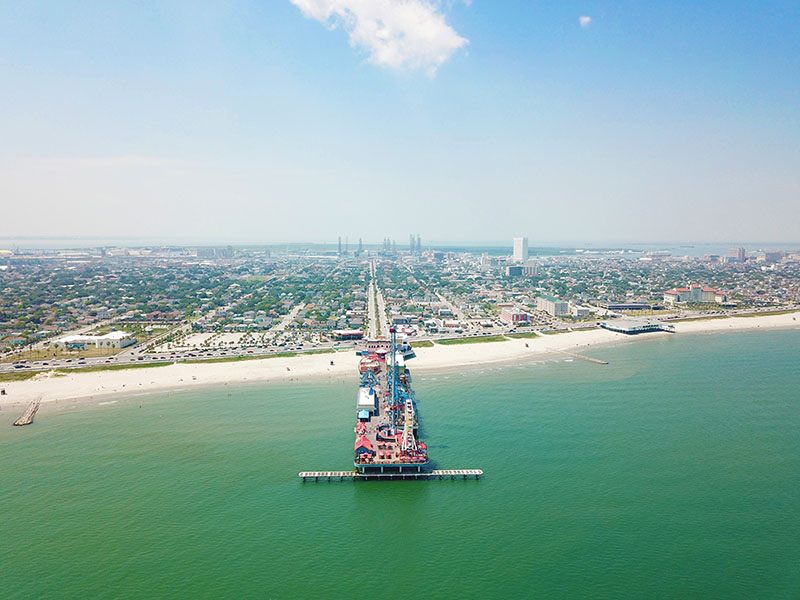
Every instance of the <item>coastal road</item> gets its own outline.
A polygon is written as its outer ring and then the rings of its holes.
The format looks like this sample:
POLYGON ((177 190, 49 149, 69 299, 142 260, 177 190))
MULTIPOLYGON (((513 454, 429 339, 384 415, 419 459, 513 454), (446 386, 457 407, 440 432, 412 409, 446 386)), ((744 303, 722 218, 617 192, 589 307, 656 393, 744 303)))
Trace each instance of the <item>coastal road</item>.
POLYGON ((296 317, 299 312, 305 307, 305 303, 301 301, 301 303, 295 306, 288 314, 284 316, 280 323, 273 327, 269 332, 273 333, 280 332, 284 331, 288 326, 296 317))
POLYGON ((469 320, 460 308, 459 308, 442 294, 437 291, 436 294, 440 301, 450 308, 450 309, 459 321, 463 322, 465 325, 469 323, 469 320))
POLYGON ((380 323, 381 333, 384 336, 388 336, 389 332, 389 323, 387 315, 385 299, 381 290, 376 286, 375 290, 377 298, 378 318, 380 323))
POLYGON ((375 339, 377 335, 377 324, 375 306, 375 286, 374 281, 370 281, 367 292, 368 329, 368 339, 375 339))

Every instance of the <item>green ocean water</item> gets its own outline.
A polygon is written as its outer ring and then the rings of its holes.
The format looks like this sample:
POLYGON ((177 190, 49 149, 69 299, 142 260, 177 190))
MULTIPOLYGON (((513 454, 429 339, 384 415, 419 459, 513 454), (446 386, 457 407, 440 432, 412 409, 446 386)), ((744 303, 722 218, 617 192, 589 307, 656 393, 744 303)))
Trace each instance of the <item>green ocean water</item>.
POLYGON ((487 475, 480 481, 427 481, 300 483, 296 472, 311 469, 347 469, 351 467, 356 378, 330 383, 242 386, 124 399, 110 405, 44 411, 32 427, 13 428, 5 411, 0 429, 0 598, 652 598, 800 598, 800 330, 656 338, 587 352, 610 361, 608 366, 566 360, 414 375, 426 442, 440 468, 483 468, 487 475))

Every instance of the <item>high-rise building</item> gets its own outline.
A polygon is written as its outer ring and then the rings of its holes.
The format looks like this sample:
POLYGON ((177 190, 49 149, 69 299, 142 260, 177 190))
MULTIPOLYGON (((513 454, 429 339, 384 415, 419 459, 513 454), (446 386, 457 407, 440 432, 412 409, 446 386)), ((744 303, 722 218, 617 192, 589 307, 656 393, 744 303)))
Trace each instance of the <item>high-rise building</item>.
POLYGON ((359 257, 363 252, 363 247, 362 238, 359 238, 358 253, 359 257))
POLYGON ((340 235, 338 238, 338 254, 341 255, 342 255, 342 239, 340 235))
POLYGON ((410 238, 409 239, 410 243, 409 248, 410 254, 415 254, 415 239, 414 234, 410 234, 410 238))
POLYGON ((520 237, 518 238, 513 238, 513 261, 523 263, 528 260, 528 239, 525 237, 520 237))
POLYGON ((734 247, 729 250, 728 254, 728 258, 735 260, 739 262, 744 262, 746 256, 744 248, 740 247, 734 247))
POLYGON ((416 245, 417 253, 420 254, 421 254, 421 237, 418 233, 417 235, 416 241, 416 245))

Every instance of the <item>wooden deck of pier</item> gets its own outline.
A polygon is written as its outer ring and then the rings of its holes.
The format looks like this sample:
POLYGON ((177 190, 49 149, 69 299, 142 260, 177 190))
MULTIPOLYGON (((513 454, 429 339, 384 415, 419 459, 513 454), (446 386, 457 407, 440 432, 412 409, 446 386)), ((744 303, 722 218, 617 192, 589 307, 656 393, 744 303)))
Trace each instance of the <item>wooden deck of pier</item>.
POLYGON ((32 423, 35 415, 39 407, 41 402, 41 398, 37 398, 29 403, 22 415, 12 424, 15 426, 21 426, 28 425, 32 423))
POLYGON ((324 480, 330 481, 336 479, 343 481, 347 479, 357 480, 362 479, 426 479, 435 478, 442 479, 449 477, 452 479, 460 478, 467 479, 473 477, 477 480, 483 475, 483 471, 479 469, 460 469, 456 470, 434 470, 429 472, 415 473, 372 473, 366 474, 356 471, 315 471, 301 472, 297 475, 304 481, 312 479, 315 481, 324 480))

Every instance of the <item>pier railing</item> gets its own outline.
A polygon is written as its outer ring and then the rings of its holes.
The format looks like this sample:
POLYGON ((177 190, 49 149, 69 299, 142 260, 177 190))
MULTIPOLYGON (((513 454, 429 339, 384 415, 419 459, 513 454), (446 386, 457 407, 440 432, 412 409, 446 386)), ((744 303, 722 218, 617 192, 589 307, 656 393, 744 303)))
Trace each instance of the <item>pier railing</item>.
POLYGON ((357 480, 380 479, 443 479, 447 478, 454 479, 461 478, 466 479, 473 478, 477 480, 485 473, 479 469, 458 469, 456 470, 435 470, 428 472, 378 473, 362 473, 358 471, 311 471, 301 472, 297 475, 304 481, 312 480, 316 481, 323 480, 331 481, 337 479, 341 481, 348 479, 357 480))

